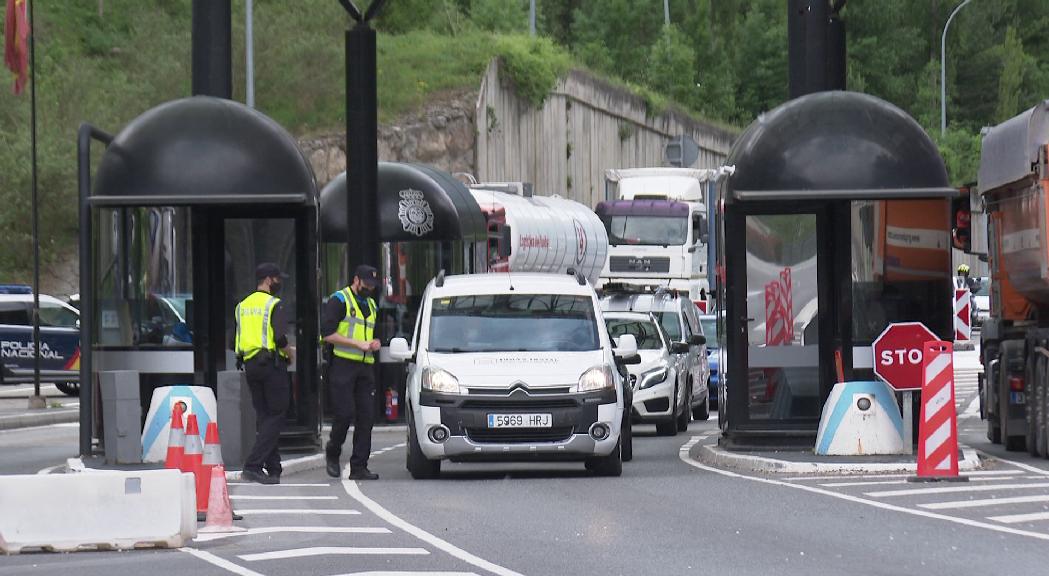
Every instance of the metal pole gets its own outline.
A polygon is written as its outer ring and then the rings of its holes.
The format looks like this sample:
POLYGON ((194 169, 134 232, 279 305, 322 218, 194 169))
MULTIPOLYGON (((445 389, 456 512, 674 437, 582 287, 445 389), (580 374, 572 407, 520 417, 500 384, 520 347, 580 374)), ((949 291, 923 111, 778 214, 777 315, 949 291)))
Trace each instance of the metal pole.
POLYGON ((669 1, 670 0, 664 0, 663 2, 664 14, 665 26, 669 26, 670 24, 669 1))
POLYGON ((945 53, 946 45, 945 45, 947 33, 951 22, 956 15, 964 6, 968 4, 971 0, 965 0, 955 8, 949 16, 945 24, 941 39, 941 77, 940 81, 941 93, 941 123, 940 121, 941 136, 945 135, 946 127, 946 64, 945 53))
POLYGON ((33 298, 34 302, 33 311, 33 328, 34 356, 33 369, 34 395, 29 401, 29 408, 42 408, 47 407, 40 393, 40 333, 39 318, 40 266, 37 165, 37 121, 36 117, 35 60, 35 12, 33 1, 29 0, 27 4, 30 30, 29 37, 30 61, 31 119, 31 197, 32 210, 31 222, 33 242, 33 298))
POLYGON ((245 25, 246 35, 246 105, 251 108, 255 108, 254 71, 253 30, 253 0, 246 0, 246 21, 245 25))
POLYGON ((530 26, 530 34, 532 37, 536 36, 536 0, 530 0, 529 14, 530 26))
POLYGON ((909 390, 902 393, 903 397, 903 437, 904 454, 913 454, 913 401, 915 392, 909 390))

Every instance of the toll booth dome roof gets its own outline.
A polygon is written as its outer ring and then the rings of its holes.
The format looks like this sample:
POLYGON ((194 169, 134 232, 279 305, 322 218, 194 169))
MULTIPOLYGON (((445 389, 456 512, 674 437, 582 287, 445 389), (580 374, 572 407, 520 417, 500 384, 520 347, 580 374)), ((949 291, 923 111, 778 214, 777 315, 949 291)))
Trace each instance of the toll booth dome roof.
POLYGON ((762 201, 940 197, 957 195, 957 191, 950 187, 944 164, 936 146, 918 123, 901 109, 879 98, 855 92, 835 91, 810 94, 785 103, 756 119, 733 146, 726 163, 736 169, 727 182, 727 201, 762 201))
POLYGON ((294 138, 276 122, 263 114, 235 101, 206 96, 195 96, 161 104, 134 119, 118 134, 102 156, 91 200, 94 205, 117 205, 280 204, 299 205, 316 203, 317 189, 313 171, 294 138))
MULTIPOLYGON (((389 242, 462 240, 467 241, 481 241, 487 237, 485 219, 474 197, 464 185, 448 173, 426 165, 389 162, 380 162, 378 166, 378 203, 380 240, 389 242)), ((345 242, 347 238, 347 204, 348 194, 346 173, 342 172, 324 187, 320 195, 320 229, 322 242, 345 242)))

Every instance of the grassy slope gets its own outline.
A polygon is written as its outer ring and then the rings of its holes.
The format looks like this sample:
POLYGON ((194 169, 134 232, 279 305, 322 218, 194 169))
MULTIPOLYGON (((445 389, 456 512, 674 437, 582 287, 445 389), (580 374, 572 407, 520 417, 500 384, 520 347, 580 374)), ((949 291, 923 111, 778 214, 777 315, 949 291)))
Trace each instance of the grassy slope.
MULTIPOLYGON (((74 247, 77 223, 75 133, 82 120, 114 133, 140 113, 162 102, 190 95, 190 2, 186 0, 104 0, 104 14, 99 16, 95 0, 36 0, 38 117, 42 247, 45 266, 74 247)), ((346 15, 336 0, 255 0, 256 106, 297 135, 340 130, 344 125, 346 15)), ((489 59, 501 55, 524 96, 536 101, 571 64, 569 56, 548 42, 532 43, 526 38, 465 31, 454 37, 425 32, 378 36, 378 90, 381 121, 387 121, 422 104, 432 94, 476 85, 489 59)), ((0 282, 26 281, 31 266, 29 112, 29 94, 15 97, 7 86, 0 90, 0 270, 0 282)), ((244 100, 244 0, 233 0, 234 99, 244 100)))

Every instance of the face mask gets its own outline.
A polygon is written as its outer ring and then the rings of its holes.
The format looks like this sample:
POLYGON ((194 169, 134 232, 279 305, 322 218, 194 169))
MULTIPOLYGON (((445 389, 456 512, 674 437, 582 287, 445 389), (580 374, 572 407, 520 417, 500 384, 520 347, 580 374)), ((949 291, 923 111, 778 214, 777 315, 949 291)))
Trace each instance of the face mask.
POLYGON ((271 283, 270 289, 272 294, 279 294, 282 288, 282 282, 277 282, 275 283, 271 283))

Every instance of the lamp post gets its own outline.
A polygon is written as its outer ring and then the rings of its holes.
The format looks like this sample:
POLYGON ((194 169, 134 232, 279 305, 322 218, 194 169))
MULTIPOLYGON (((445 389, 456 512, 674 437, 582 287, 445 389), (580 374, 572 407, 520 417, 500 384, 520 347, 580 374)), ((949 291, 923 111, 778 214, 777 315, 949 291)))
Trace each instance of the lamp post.
POLYGON ((965 0, 955 8, 949 16, 945 24, 941 39, 941 121, 940 125, 941 131, 941 136, 945 135, 946 127, 946 62, 945 58, 946 40, 946 35, 952 20, 963 7, 968 4, 971 0, 965 0))

